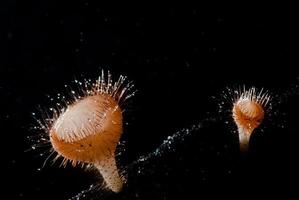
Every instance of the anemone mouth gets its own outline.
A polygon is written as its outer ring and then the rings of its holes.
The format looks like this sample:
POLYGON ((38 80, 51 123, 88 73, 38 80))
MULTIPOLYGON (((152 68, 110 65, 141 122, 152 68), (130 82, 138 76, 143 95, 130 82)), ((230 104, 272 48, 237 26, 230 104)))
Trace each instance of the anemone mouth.
POLYGON ((233 110, 233 117, 238 127, 239 134, 246 134, 250 135, 254 129, 258 127, 261 124, 264 117, 264 111, 262 110, 254 111, 256 110, 251 110, 244 112, 240 106, 240 105, 236 104, 233 110))
POLYGON ((239 109, 241 113, 245 118, 253 120, 262 120, 264 116, 264 110, 262 106, 256 102, 249 99, 242 99, 238 101, 235 106, 239 109))
POLYGON ((75 95, 70 101, 64 101, 64 97, 60 100, 63 100, 61 105, 65 104, 65 108, 52 109, 53 113, 53 118, 48 120, 47 131, 50 137, 50 141, 54 151, 58 154, 54 160, 60 157, 64 157, 62 164, 63 166, 69 161, 76 165, 77 162, 82 163, 88 163, 92 164, 100 162, 104 158, 111 156, 114 157, 115 151, 123 130, 123 107, 126 100, 134 95, 136 91, 132 82, 128 81, 125 76, 121 76, 114 82, 110 73, 105 73, 102 69, 102 73, 94 83, 91 83, 91 80, 87 80, 83 83, 79 81, 75 80, 78 85, 78 93, 72 90, 71 93, 75 95))
POLYGON ((54 118, 49 126, 48 133, 55 132, 59 140, 67 142, 72 142, 80 140, 90 135, 102 133, 111 128, 113 129, 113 124, 123 124, 119 119, 122 119, 123 106, 127 99, 131 97, 135 94, 134 86, 132 82, 129 82, 125 76, 120 76, 118 80, 114 82, 112 80, 112 76, 108 70, 107 77, 102 69, 102 73, 94 83, 86 82, 84 90, 82 89, 83 96, 78 98, 74 97, 75 101, 71 103, 67 103, 66 109, 62 109, 60 114, 59 112, 54 112, 54 118))
POLYGON ((270 95, 266 92, 263 93, 263 89, 258 92, 255 88, 250 88, 249 90, 245 90, 245 88, 243 92, 240 92, 235 101, 235 103, 233 103, 233 108, 232 110, 233 118, 238 128, 239 135, 240 134, 250 135, 253 131, 256 128, 261 124, 264 118, 265 113, 265 109, 270 99, 270 95))
POLYGON ((72 142, 66 142, 62 140, 59 140, 56 133, 52 132, 50 139, 53 147, 55 151, 67 161, 71 161, 75 166, 77 162, 78 163, 87 163, 92 164, 99 163, 109 157, 114 157, 117 145, 120 138, 120 134, 122 131, 122 127, 118 126, 114 133, 110 134, 102 134, 90 135, 80 140, 72 142))
POLYGON ((50 132, 55 132, 58 139, 67 142, 73 142, 81 140, 88 136, 97 134, 101 134, 107 130, 113 129, 113 125, 117 123, 121 123, 122 113, 117 103, 114 99, 107 95, 96 95, 92 96, 88 96, 74 104, 68 107, 65 112, 60 115, 56 120, 50 132))
POLYGON ((122 133, 122 112, 116 101, 108 95, 96 95, 92 96, 89 96, 81 100, 74 105, 71 106, 58 118, 50 132, 50 137, 53 149, 65 158, 75 163, 77 162, 94 163, 101 161, 105 157, 113 156, 118 142, 122 133))
POLYGON ((239 129, 239 133, 251 134, 252 131, 260 125, 264 117, 264 111, 262 107, 258 104, 254 102, 246 102, 242 101, 242 102, 237 103, 234 105, 233 112, 233 117, 239 129))

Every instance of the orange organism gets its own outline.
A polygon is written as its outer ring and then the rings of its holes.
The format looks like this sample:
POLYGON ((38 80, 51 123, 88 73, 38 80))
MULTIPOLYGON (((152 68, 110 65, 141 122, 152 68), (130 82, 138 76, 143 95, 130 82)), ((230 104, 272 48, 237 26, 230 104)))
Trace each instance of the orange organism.
POLYGON ((258 93, 254 87, 248 90, 244 90, 236 99, 233 104, 232 112, 234 120, 238 128, 240 147, 241 151, 247 151, 251 134, 262 122, 264 118, 265 112, 265 108, 270 100, 270 96, 265 92, 264 94, 262 89, 258 93))
POLYGON ((84 163, 92 165, 98 169, 102 176, 108 188, 115 192, 121 191, 124 179, 120 174, 117 167, 115 159, 115 151, 123 130, 123 113, 122 105, 125 100, 134 94, 132 82, 126 83, 126 78, 121 75, 118 81, 113 83, 110 72, 106 78, 102 70, 102 74, 97 81, 93 84, 91 89, 86 91, 84 96, 69 104, 65 110, 60 114, 56 116, 49 128, 50 141, 54 150, 58 153, 58 157, 62 156, 64 166, 69 160, 73 166, 80 163, 84 163))

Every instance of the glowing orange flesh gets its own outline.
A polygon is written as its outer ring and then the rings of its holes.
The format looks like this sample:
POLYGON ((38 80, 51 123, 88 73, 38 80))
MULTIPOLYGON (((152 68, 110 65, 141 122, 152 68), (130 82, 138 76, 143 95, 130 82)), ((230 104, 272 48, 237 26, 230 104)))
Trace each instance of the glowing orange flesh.
POLYGON ((248 134, 250 135, 255 128, 256 128, 261 124, 264 117, 264 111, 261 105, 249 99, 242 99, 235 103, 233 109, 233 117, 239 129, 239 132, 241 132, 244 134, 248 134))
POLYGON ((77 161, 94 164, 98 168, 110 189, 116 192, 120 191, 122 186, 122 181, 118 173, 115 161, 115 150, 122 133, 122 112, 117 103, 112 97, 107 94, 98 94, 100 95, 88 96, 73 105, 69 106, 67 110, 57 119, 50 131, 50 138, 53 148, 62 156, 72 161, 73 165, 75 165, 77 161))

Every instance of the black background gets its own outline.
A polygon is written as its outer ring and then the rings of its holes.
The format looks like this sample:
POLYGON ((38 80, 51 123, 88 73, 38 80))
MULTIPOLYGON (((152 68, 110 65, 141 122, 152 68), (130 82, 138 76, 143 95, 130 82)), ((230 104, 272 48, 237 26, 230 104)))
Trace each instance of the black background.
MULTIPOLYGON (((158 4, 115 4, 111 6, 103 5, 98 1, 12 1, 1 1, 0 86, 0 108, 1 162, 2 169, 1 182, 2 188, 8 196, 2 199, 65 199, 70 198, 96 181, 93 173, 85 173, 80 169, 69 167, 65 169, 48 164, 43 170, 38 171, 46 157, 39 157, 40 150, 24 153, 33 144, 26 137, 34 134, 32 128, 36 122, 30 113, 38 111, 38 105, 46 109, 52 104, 46 96, 56 97, 57 92, 66 92, 64 85, 78 79, 88 78, 96 79, 102 69, 109 70, 116 77, 122 74, 127 75, 134 83, 138 92, 128 105, 126 116, 127 124, 124 136, 127 151, 120 158, 120 165, 126 165, 134 161, 140 156, 152 152, 166 137, 183 128, 191 126, 207 118, 204 128, 194 132, 183 142, 172 145, 173 151, 164 151, 161 156, 139 165, 143 172, 139 174, 136 166, 128 170, 129 183, 120 195, 113 195, 103 191, 93 192, 88 198, 93 198, 130 199, 167 199, 200 198, 217 195, 222 197, 239 198, 253 194, 254 196, 279 194, 290 195, 297 179, 298 100, 297 80, 298 54, 298 21, 297 14, 292 5, 252 5, 248 4, 194 5, 169 4, 165 6, 158 4), (273 95, 273 109, 268 112, 270 120, 266 120, 262 127, 263 131, 257 130, 251 142, 250 153, 246 156, 239 156, 237 139, 229 113, 218 111, 218 102, 222 102, 221 93, 225 87, 235 87, 244 84, 248 86, 266 87, 273 95), (217 121, 209 121, 210 117, 216 117, 217 121)), ((229 110, 228 106, 223 110, 229 110)))

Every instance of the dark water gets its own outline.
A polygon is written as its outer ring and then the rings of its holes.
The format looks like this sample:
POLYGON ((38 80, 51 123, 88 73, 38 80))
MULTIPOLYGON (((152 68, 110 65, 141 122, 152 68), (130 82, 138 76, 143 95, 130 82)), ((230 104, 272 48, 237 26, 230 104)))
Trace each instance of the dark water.
MULTIPOLYGON (((205 197, 240 198, 251 195, 255 197, 265 196, 290 195, 298 177, 298 101, 298 71, 297 15, 290 6, 274 5, 176 5, 172 3, 165 7, 159 4, 131 5, 122 5, 106 6, 97 1, 82 1, 73 2, 49 1, 1 1, 0 80, 0 108, 2 188, 8 199, 68 199, 95 184, 100 177, 92 172, 85 172, 81 169, 68 166, 64 169, 55 164, 51 167, 51 162, 39 171, 47 155, 40 156, 47 148, 38 149, 30 152, 23 152, 33 144, 26 137, 36 133, 32 128, 36 122, 31 115, 34 111, 39 116, 39 104, 42 110, 47 110, 53 103, 47 96, 54 97, 59 93, 66 93, 65 85, 76 79, 82 80, 86 78, 96 79, 102 69, 109 70, 116 77, 123 73, 133 80, 138 91, 128 104, 125 119, 127 123, 123 137, 126 151, 119 156, 119 165, 127 169, 128 183, 123 192, 116 195, 100 189, 89 190, 77 198, 85 199, 205 199, 205 197), (254 133, 248 155, 242 157, 239 153, 237 137, 233 132, 235 128, 228 112, 219 112, 218 103, 222 101, 221 93, 227 86, 236 87, 244 84, 248 86, 265 87, 273 94, 273 106, 261 128, 254 133), (167 146, 160 146, 165 139, 184 128, 192 128, 188 134, 184 130, 167 146), (144 162, 137 161, 140 156, 151 156, 144 162), (159 155, 152 154, 158 147, 159 155), (193 124, 201 127, 192 129, 193 124)), ((230 107, 225 107, 221 110, 228 111, 230 107)))

